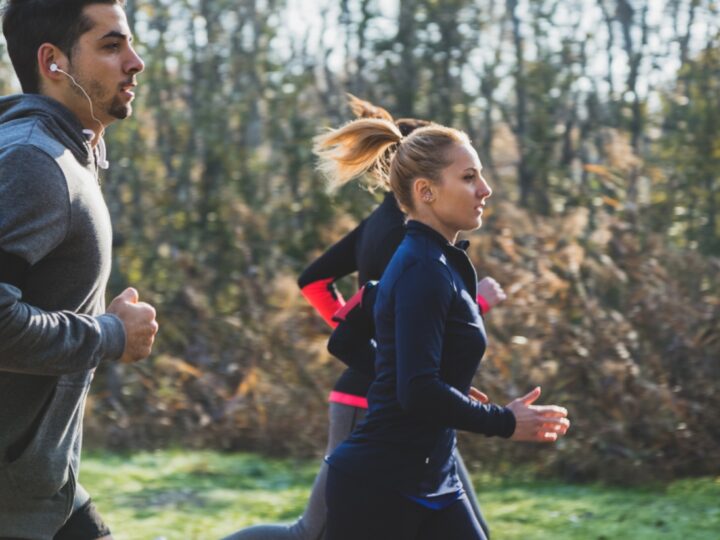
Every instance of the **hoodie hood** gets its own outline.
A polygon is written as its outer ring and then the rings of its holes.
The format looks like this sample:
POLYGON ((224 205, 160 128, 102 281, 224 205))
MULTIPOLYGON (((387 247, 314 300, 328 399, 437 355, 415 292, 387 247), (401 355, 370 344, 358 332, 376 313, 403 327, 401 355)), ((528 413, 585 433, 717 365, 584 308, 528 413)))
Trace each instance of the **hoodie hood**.
POLYGON ((0 125, 19 120, 34 118, 40 120, 65 147, 69 149, 80 163, 87 165, 92 162, 92 150, 86 136, 83 132, 83 126, 75 115, 61 103, 49 97, 37 94, 18 94, 0 98, 0 125))

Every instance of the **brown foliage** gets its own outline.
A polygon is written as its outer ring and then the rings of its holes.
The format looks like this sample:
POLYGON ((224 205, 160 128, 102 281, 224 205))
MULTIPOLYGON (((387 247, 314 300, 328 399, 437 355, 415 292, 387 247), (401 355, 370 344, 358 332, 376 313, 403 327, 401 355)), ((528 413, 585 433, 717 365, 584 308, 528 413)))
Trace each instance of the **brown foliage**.
POLYGON ((720 302, 717 260, 703 258, 696 253, 673 251, 651 233, 637 230, 618 215, 577 209, 558 219, 537 219, 511 207, 501 206, 491 223, 492 233, 484 232, 474 257, 482 273, 496 276, 510 293, 508 300, 486 318, 492 343, 476 383, 500 403, 539 385, 543 387, 542 402, 563 404, 569 409, 573 427, 557 449, 464 437, 463 446, 472 448, 472 455, 509 460, 530 460, 551 472, 558 472, 575 479, 598 478, 618 482, 665 478, 679 474, 717 473, 720 456, 720 422, 716 414, 720 401, 715 382, 720 372, 720 302))

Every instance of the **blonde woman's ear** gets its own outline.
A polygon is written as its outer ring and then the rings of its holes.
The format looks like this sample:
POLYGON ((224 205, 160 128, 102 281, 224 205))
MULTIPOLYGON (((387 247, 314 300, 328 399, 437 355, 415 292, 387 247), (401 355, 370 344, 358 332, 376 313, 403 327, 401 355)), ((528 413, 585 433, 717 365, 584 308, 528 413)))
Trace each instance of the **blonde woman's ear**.
POLYGON ((414 190, 421 201, 425 203, 430 203, 434 201, 435 196, 432 187, 432 183, 428 179, 424 178, 417 178, 414 185, 414 190))

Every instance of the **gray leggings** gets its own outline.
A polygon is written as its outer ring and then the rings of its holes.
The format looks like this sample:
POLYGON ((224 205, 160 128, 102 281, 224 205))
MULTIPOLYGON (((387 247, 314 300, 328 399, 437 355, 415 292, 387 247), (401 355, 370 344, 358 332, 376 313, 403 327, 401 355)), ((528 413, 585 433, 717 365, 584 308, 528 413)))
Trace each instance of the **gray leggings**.
MULTIPOLYGON (((303 515, 295 522, 287 525, 260 525, 240 530, 222 540, 323 540, 325 536, 326 521, 325 489, 327 477, 327 464, 323 461, 313 486, 308 505, 303 515)), ((329 407, 329 428, 328 443, 325 455, 331 454, 333 450, 351 434, 358 422, 364 418, 366 410, 346 405, 330 402, 329 407)), ((460 454, 455 452, 457 471, 472 508, 488 539, 490 538, 488 528, 481 513, 469 475, 460 454)))

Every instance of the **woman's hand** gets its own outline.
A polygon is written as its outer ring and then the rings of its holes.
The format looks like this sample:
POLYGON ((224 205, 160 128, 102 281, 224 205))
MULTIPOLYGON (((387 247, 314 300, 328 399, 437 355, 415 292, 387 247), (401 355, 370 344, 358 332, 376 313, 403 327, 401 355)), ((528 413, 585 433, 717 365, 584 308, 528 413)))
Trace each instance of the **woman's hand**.
POLYGON ((483 404, 489 403, 489 398, 487 395, 476 388, 471 386, 469 393, 470 398, 483 404))
POLYGON ((567 415, 567 410, 563 407, 552 405, 537 406, 531 404, 538 399, 541 393, 541 388, 537 387, 526 395, 510 402, 507 406, 515 414, 516 427, 511 439, 518 441, 555 442, 566 433, 570 425, 567 415))
POLYGON ((490 277, 485 277, 477 283, 477 291, 485 300, 488 306, 488 310, 492 308, 501 302, 506 299, 506 295, 500 284, 494 279, 490 277))

